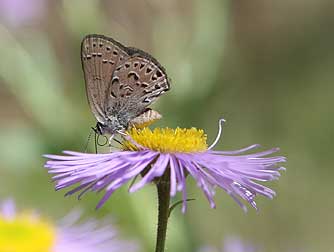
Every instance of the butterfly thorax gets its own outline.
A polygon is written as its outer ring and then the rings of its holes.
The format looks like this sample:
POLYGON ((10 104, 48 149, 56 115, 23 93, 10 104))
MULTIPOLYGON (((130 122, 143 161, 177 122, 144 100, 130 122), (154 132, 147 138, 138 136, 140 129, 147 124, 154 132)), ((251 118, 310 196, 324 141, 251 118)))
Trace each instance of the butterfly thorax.
POLYGON ((101 135, 108 134, 112 135, 120 131, 126 130, 128 126, 128 122, 125 120, 121 118, 119 118, 115 116, 109 116, 107 120, 105 120, 105 123, 98 122, 96 126, 97 133, 101 135))

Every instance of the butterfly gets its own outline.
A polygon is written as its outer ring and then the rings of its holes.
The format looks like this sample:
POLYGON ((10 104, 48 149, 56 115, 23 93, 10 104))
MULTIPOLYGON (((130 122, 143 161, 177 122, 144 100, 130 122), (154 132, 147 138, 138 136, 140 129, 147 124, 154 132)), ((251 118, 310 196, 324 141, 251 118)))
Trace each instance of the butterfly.
POLYGON ((92 34, 87 36, 82 40, 81 49, 81 58, 85 81, 87 97, 91 110, 97 121, 95 131, 98 135, 121 133, 133 126, 140 127, 146 126, 161 118, 161 114, 147 107, 155 101, 164 93, 170 89, 170 84, 165 70, 153 56, 139 49, 132 47, 126 47, 119 42, 111 38, 101 35, 92 34))

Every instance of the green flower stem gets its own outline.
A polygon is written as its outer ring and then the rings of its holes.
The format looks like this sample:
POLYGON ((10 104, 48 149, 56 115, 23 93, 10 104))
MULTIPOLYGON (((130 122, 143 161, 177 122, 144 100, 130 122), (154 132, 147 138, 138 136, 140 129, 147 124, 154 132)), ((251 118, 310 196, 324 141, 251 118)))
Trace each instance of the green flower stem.
POLYGON ((170 196, 170 185, 169 176, 165 176, 168 174, 165 174, 157 184, 158 200, 158 223, 157 232, 156 247, 155 252, 164 252, 165 248, 165 244, 169 214, 170 196))

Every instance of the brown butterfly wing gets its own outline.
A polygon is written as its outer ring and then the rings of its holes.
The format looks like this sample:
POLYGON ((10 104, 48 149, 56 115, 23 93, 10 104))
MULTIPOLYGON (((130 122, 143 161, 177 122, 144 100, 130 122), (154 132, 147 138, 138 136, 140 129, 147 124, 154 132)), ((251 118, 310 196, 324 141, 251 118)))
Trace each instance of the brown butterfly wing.
POLYGON ((126 47, 122 45, 118 42, 102 35, 88 35, 83 40, 81 46, 81 57, 86 86, 86 92, 90 107, 97 120, 103 123, 106 119, 105 103, 112 104, 113 97, 108 96, 107 93, 112 76, 115 69, 124 60, 129 57, 126 47))
POLYGON ((120 101, 121 106, 117 106, 115 107, 113 103, 109 103, 107 107, 111 114, 115 113, 114 109, 118 109, 118 113, 126 114, 131 120, 146 110, 146 107, 153 103, 162 94, 170 89, 170 85, 166 74, 164 70, 154 58, 145 53, 144 54, 140 51, 141 54, 135 53, 119 65, 114 71, 109 91, 110 96, 112 100, 120 101))

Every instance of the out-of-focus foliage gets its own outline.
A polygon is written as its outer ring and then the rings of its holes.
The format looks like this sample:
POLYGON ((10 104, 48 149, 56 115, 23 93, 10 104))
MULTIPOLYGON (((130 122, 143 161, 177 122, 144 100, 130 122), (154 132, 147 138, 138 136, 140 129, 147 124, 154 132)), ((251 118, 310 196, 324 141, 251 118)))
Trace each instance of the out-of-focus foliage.
POLYGON ((153 106, 165 116, 157 125, 205 128, 211 141, 216 134, 218 118, 224 117, 227 121, 219 149, 233 149, 259 142, 267 147, 279 146, 288 158, 287 171, 273 187, 279 194, 273 201, 259 200, 260 214, 251 211, 246 216, 226 194, 216 194, 217 210, 211 210, 196 185, 191 182, 190 197, 197 200, 189 203, 189 210, 186 215, 174 210, 170 223, 167 246, 170 251, 194 252, 204 244, 219 247, 222 237, 233 234, 259 245, 265 251, 332 251, 333 215, 334 208, 332 179, 334 175, 331 158, 334 135, 334 84, 333 67, 334 63, 333 0, 289 1, 209 1, 191 0, 102 1, 0 0, 0 197, 14 196, 21 205, 36 206, 53 217, 61 216, 74 206, 79 205, 86 210, 86 215, 98 217, 112 212, 127 236, 140 238, 144 251, 152 251, 156 224, 156 198, 153 185, 129 196, 126 187, 116 193, 100 211, 93 210, 100 195, 89 194, 79 201, 74 198, 64 198, 62 192, 55 193, 49 177, 43 167, 42 153, 58 153, 64 149, 83 151, 90 127, 96 124, 87 104, 80 58, 80 42, 84 35, 91 33, 101 33, 112 37, 127 45, 135 46, 151 53, 165 66, 172 81, 172 89, 153 106))

